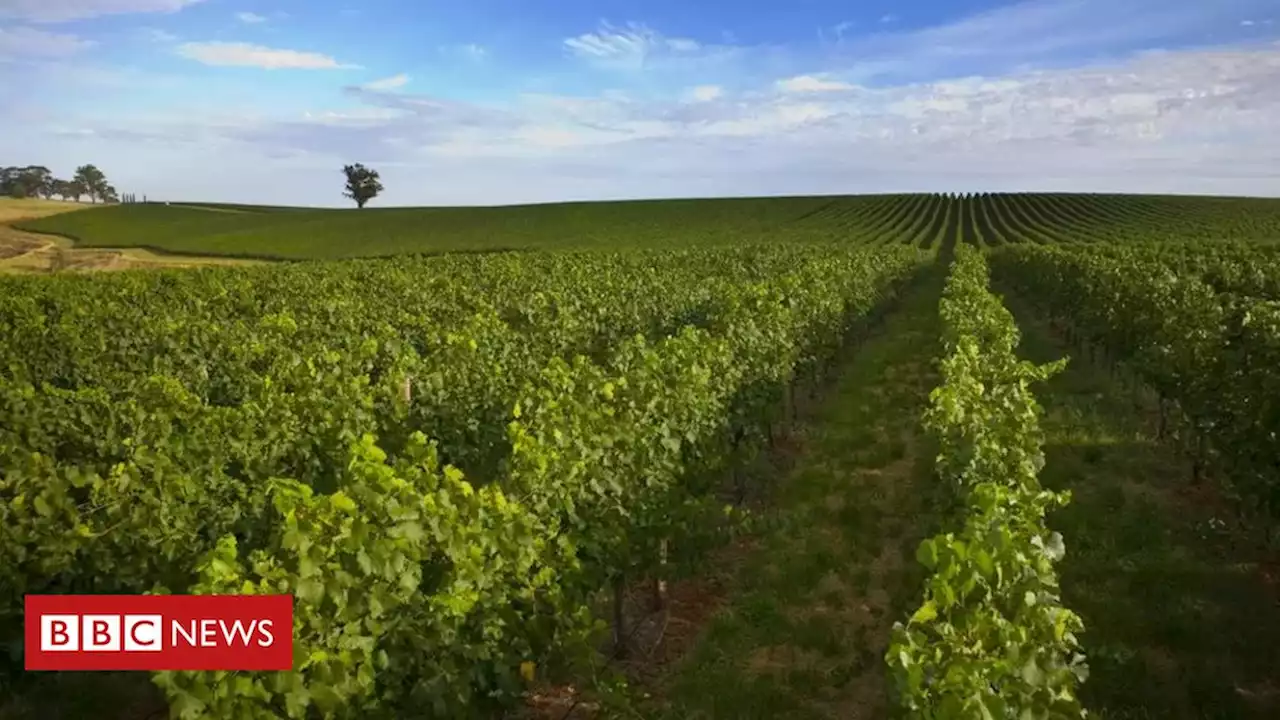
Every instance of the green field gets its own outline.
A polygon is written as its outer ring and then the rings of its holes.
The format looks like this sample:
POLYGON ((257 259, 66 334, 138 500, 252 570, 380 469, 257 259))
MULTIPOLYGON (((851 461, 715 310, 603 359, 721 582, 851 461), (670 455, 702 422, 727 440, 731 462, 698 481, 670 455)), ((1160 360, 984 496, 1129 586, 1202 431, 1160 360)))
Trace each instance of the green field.
POLYGON ((1280 574, 1280 199, 1082 194, 915 195, 594 203, 492 208, 322 210, 191 203, 107 206, 24 221, 23 229, 72 237, 81 245, 313 261, 0 278, 0 643, 0 720, 287 717, 734 720, 845 720, 849 718, 1280 718, 1280 574), (294 595, 295 667, 285 673, 22 673, 24 594, 151 592, 294 595))
POLYGON ((174 253, 292 259, 330 259, 457 251, 578 248, 668 248, 760 242, 832 241, 864 243, 904 242, 928 248, 949 236, 986 246, 1020 242, 1074 242, 1185 239, 1280 240, 1280 199, 1074 194, 982 194, 978 195, 899 195, 602 202, 480 208, 400 208, 356 210, 324 210, 207 204, 132 204, 22 222, 22 229, 66 236, 85 247, 141 247, 174 253))

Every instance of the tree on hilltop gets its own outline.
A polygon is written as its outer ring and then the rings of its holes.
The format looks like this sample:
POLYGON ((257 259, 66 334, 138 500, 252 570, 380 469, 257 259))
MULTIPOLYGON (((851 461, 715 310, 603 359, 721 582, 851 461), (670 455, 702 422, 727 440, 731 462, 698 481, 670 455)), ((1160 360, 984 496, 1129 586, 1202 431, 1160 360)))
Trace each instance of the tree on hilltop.
POLYGON ((46 166, 30 166, 25 169, 26 182, 30 196, 38 196, 47 200, 52 197, 54 177, 52 173, 46 166))
POLYGON ((18 199, 27 198, 43 197, 48 198, 52 194, 51 185, 53 178, 51 171, 43 166, 32 166, 20 167, 14 166, 0 168, 0 194, 18 199))
POLYGON ((346 185, 344 195, 356 202, 359 209, 363 208, 367 202, 378 195, 384 188, 379 179, 379 173, 375 170, 367 168, 359 163, 344 166, 343 171, 346 177, 346 185))
POLYGON ((92 202, 96 203, 100 199, 104 199, 110 185, 107 181, 104 173, 93 164, 87 164, 77 168, 73 181, 90 197, 92 202))

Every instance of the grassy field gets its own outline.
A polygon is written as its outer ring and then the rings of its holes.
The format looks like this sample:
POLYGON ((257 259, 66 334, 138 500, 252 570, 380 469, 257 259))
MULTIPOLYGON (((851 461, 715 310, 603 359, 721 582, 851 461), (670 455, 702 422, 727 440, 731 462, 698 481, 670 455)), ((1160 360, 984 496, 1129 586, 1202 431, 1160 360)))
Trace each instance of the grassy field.
POLYGON ((767 242, 833 241, 862 243, 907 242, 930 248, 939 237, 955 237, 988 247, 1013 242, 1110 242, 1137 239, 1280 240, 1280 199, 1113 195, 1007 194, 965 196, 895 195, 638 201, 471 208, 404 208, 341 210, 206 204, 147 204, 121 205, 22 222, 22 229, 66 236, 82 247, 143 247, 170 253, 292 259, 332 259, 416 253, 518 249, 677 247, 767 242))
MULTIPOLYGON (((0 198, 0 273, 46 273, 55 271, 89 271, 213 265, 247 264, 256 261, 223 257, 184 256, 179 258, 140 247, 121 248, 75 247, 73 241, 63 236, 35 233, 16 228, 13 224, 86 210, 96 207, 91 204, 35 199, 0 198)), ((98 211, 108 208, 98 205, 98 211)))
MULTIPOLYGON (((327 259, 423 252, 496 250, 530 248, 646 246, 657 247, 767 239, 799 218, 824 206, 829 200, 818 198, 770 200, 730 200, 567 204, 493 208, 425 208, 346 210, 251 209, 233 206, 133 205, 113 207, 62 222, 41 221, 23 224, 26 229, 68 236, 84 246, 144 246, 171 252, 327 259)), ((860 198, 855 204, 869 204, 873 200, 860 198)))
POLYGON ((86 205, 76 203, 47 200, 0 198, 0 271, 22 271, 27 263, 31 263, 31 257, 53 246, 53 239, 15 229, 10 223, 61 214, 84 209, 86 205))
POLYGON ((0 224, 6 224, 19 221, 40 218, 90 208, 91 205, 66 201, 60 201, 36 199, 17 199, 0 197, 0 224))

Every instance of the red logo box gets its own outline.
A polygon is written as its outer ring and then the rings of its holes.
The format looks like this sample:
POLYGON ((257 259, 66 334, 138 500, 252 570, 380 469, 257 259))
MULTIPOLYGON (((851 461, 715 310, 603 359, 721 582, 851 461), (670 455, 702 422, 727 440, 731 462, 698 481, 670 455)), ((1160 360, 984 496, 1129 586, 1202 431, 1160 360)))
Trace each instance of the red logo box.
POLYGON ((24 602, 25 668, 30 671, 209 670, 281 671, 293 669, 293 596, 166 595, 27 595, 24 602))

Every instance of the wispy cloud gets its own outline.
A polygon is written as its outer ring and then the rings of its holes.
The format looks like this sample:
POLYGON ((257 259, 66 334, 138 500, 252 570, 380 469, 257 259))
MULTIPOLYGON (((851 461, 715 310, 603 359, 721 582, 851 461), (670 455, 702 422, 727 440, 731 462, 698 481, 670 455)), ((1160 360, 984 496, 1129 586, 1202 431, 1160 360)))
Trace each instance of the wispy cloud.
MULTIPOLYGON (((643 178, 664 194, 705 194, 711 184, 722 194, 884 190, 887 184, 908 189, 1050 188, 1088 190, 1217 191, 1256 185, 1280 159, 1280 149, 1270 142, 1272 121, 1280 112, 1280 43, 1252 48, 1145 53, 1128 60, 1068 70, 1037 71, 877 88, 840 84, 849 91, 797 96, 764 88, 727 99, 717 86, 689 88, 681 97, 699 102, 647 102, 620 95, 591 97, 529 96, 499 108, 352 87, 347 94, 379 112, 358 117, 320 115, 300 121, 235 130, 237 140, 303 152, 427 166, 454 160, 495 168, 569 167, 593 180, 569 193, 611 197, 634 192, 643 178), (1046 185, 1046 178, 1069 178, 1046 185)), ((500 198, 478 183, 472 192, 491 201, 526 201, 539 194, 513 188, 500 198)), ((834 83, 819 77, 794 83, 801 87, 834 83)))
MULTIPOLYGON (((191 157, 212 157, 220 164, 241 157, 331 169, 339 159, 377 163, 398 201, 484 203, 638 196, 1028 189, 1262 193, 1280 194, 1280 148, 1274 142, 1274 121, 1280 114, 1280 45, 1267 25, 1275 0, 1204 0, 1171 4, 1164 0, 1028 0, 932 27, 906 29, 904 23, 880 24, 874 14, 854 33, 847 24, 824 27, 820 47, 743 46, 731 36, 672 37, 646 24, 603 25, 561 41, 556 50, 569 58, 572 85, 556 86, 556 77, 523 85, 540 91, 477 103, 414 93, 404 73, 345 87, 331 108, 319 102, 305 115, 291 104, 277 114, 216 123, 203 110, 185 109, 151 121, 57 116, 73 133, 50 142, 54 152, 116 152, 144 178, 155 164, 134 159, 138 146, 163 142, 188 149, 159 159, 195 198, 217 182, 190 178, 191 157)), ((187 43, 167 37, 181 55, 207 64, 244 67, 327 69, 352 67, 329 55, 238 43, 187 43)), ((267 183, 268 167, 254 189, 238 184, 223 191, 272 202, 308 202, 337 193, 307 172, 276 172, 298 181, 267 183)), ((479 46, 445 45, 434 49, 454 69, 487 53, 479 46)), ((0 74, 0 127, 18 111, 10 76, 0 74)), ((25 135, 0 133, 0 151, 42 134, 29 120, 25 135)), ((114 5, 160 4, 165 0, 115 0, 114 5)), ((155 87, 130 78, 118 87, 155 87)), ((77 69, 90 62, 44 62, 77 69)), ((29 0, 0 0, 4 11, 29 0)))
POLYGON ((0 5, 0 18, 12 18, 39 23, 53 23, 87 19, 110 15, 148 13, 172 13, 204 0, 4 0, 0 5))
POLYGON ((94 43, 74 35, 47 32, 32 28, 18 27, 7 29, 0 26, 0 59, 62 58, 74 55, 92 47, 94 43))
POLYGON ((259 24, 267 22, 267 17, 252 12, 239 12, 234 16, 241 22, 247 24, 259 24))
POLYGON ((1210 31, 1229 32, 1238 27, 1239 17, 1260 14, 1276 0, 1217 0, 1213 2, 1168 3, 1163 0, 1025 0, 943 24, 916 29, 877 33, 854 39, 844 45, 847 77, 878 78, 895 81, 924 79, 942 74, 998 73, 1026 67, 1058 67, 1101 58, 1119 58, 1150 46, 1193 47, 1210 31))
POLYGON ((724 90, 720 86, 712 85, 705 85, 692 88, 687 92, 687 97, 691 100, 697 102, 709 102, 721 98, 724 94, 724 90))
POLYGON ((602 65, 629 68, 642 68, 653 58, 675 55, 689 55, 702 50, 702 44, 691 38, 668 37, 640 23, 629 23, 621 28, 606 22, 598 30, 564 40, 564 47, 574 56, 602 65))
POLYGON ((794 93, 799 94, 808 93, 840 92, 854 89, 853 85, 843 82, 810 75, 803 75, 777 81, 776 85, 777 89, 785 93, 794 93))
POLYGON ((179 55, 206 65, 228 67, 253 67, 265 69, 358 69, 359 65, 343 64, 330 56, 318 53, 272 48, 240 42, 195 42, 181 44, 176 51, 179 55))
POLYGON ((410 77, 406 74, 397 74, 397 75, 373 81, 364 85, 364 88, 370 90, 377 90, 381 91, 390 90, 402 87, 410 81, 410 77))

